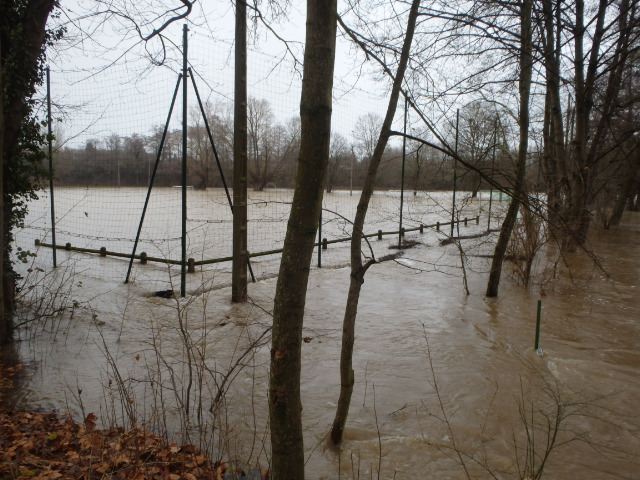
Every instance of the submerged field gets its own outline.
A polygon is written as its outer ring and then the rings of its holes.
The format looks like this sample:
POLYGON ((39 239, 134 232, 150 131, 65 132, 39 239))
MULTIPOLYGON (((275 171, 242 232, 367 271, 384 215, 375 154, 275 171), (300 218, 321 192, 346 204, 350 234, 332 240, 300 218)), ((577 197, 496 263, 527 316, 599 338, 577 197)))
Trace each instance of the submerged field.
MULTIPOLYGON (((311 273, 305 319, 302 381, 308 478, 387 478, 406 479, 429 476, 440 479, 476 478, 516 478, 527 461, 541 462, 550 428, 562 445, 550 453, 545 471, 548 478, 631 479, 640 471, 640 422, 637 412, 640 327, 638 323, 640 272, 640 218, 635 214, 617 232, 592 233, 591 246, 601 265, 597 267, 585 251, 559 259, 550 249, 539 257, 534 284, 528 290, 519 285, 516 271, 505 272, 499 298, 484 298, 490 253, 494 238, 490 235, 443 246, 438 242, 450 232, 411 233, 410 238, 420 242, 397 259, 376 265, 367 273, 359 308, 354 361, 356 384, 342 450, 329 447, 326 441, 337 401, 341 324, 349 277, 344 259, 329 261, 311 273), (540 356, 533 350, 538 299, 543 303, 540 356), (469 294, 464 291, 463 276, 467 279, 469 294)), ((276 282, 271 265, 257 283, 249 285, 250 303, 232 304, 224 272, 203 270, 191 276, 186 298, 157 298, 151 293, 175 280, 175 272, 155 266, 153 275, 141 273, 127 286, 110 273, 100 274, 100 265, 108 270, 119 260, 86 258, 62 253, 61 265, 38 285, 58 286, 47 293, 49 301, 39 311, 58 307, 61 313, 23 326, 18 352, 29 368, 11 399, 18 404, 49 410, 68 411, 80 419, 93 412, 102 426, 141 424, 173 440, 197 444, 215 459, 249 467, 268 466, 267 394, 270 314, 276 282)), ((487 229, 486 202, 468 202, 469 216, 486 215, 455 235, 478 233, 487 229)), ((383 255, 398 239, 371 240, 376 255, 383 255)), ((377 210, 390 213, 396 198, 388 195, 377 210)), ((346 252, 346 247, 330 247, 327 258, 346 252)), ((262 260, 277 267, 277 258, 262 260)), ((413 210, 414 219, 426 219, 413 210)))

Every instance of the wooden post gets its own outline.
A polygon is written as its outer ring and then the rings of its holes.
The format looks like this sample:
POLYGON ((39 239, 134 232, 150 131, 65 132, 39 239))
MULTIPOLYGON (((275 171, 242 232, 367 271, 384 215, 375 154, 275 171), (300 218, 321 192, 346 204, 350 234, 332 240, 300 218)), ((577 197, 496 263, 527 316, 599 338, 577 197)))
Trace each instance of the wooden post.
POLYGON ((187 272, 190 273, 195 273, 195 262, 194 258, 189 258, 188 261, 188 268, 187 272))
POLYGON ((468 219, 466 216, 464 219, 464 226, 466 227, 468 224, 468 219))
POLYGON ((480 224, 479 223, 479 215, 477 215, 476 218, 476 225, 480 224))
POLYGON ((71 243, 67 242, 65 245, 65 250, 71 250, 71 243))
POLYGON ((102 257, 106 257, 107 255, 107 251, 106 247, 101 247, 100 250, 100 256, 102 257))
POLYGON ((323 250, 327 250, 328 246, 328 242, 326 238, 323 238, 322 243, 322 248, 323 250))
POLYGON ((143 264, 147 264, 147 253, 145 252, 141 252, 140 257, 140 263, 143 264))
POLYGON ((423 234, 424 232, 424 225, 422 224, 420 224, 419 231, 420 234, 423 234))
POLYGON ((437 231, 440 231, 440 222, 438 221, 436 225, 437 229, 437 231))
POLYGON ((382 230, 378 230, 378 240, 382 240, 382 230))

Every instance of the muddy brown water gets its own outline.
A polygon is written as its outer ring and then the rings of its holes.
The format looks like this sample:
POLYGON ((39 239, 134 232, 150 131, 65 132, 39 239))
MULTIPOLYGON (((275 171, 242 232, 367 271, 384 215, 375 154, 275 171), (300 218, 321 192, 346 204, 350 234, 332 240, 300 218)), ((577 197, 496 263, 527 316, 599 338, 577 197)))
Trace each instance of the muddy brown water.
MULTIPOLYGON (((548 456, 544 478, 640 479, 639 369, 640 365, 640 215, 628 215, 621 229, 591 233, 591 244, 602 269, 584 251, 565 256, 558 265, 559 278, 541 273, 530 290, 517 285, 514 276, 505 271, 499 298, 485 299, 487 258, 469 256, 467 270, 470 295, 465 294, 456 246, 420 245, 406 252, 401 261, 378 264, 367 273, 358 315, 354 363, 356 382, 342 449, 331 448, 326 441, 337 399, 341 323, 348 282, 347 268, 314 269, 310 277, 305 323, 302 382, 307 478, 424 478, 455 479, 476 478, 517 478, 527 459, 525 426, 529 425, 536 463, 543 457, 548 427, 561 414, 556 441, 562 444, 548 456), (543 305, 540 346, 545 354, 533 352, 538 299, 543 305)), ((93 410, 105 424, 135 418, 179 441, 198 441, 215 454, 243 465, 266 464, 268 446, 267 417, 268 343, 254 348, 251 355, 242 355, 268 325, 276 279, 264 280, 250 287, 252 303, 233 306, 226 288, 178 301, 147 297, 137 286, 112 285, 104 292, 88 277, 71 295, 83 299, 70 317, 25 329, 17 346, 21 358, 31 366, 11 400, 23 406, 72 412, 77 418, 93 410), (182 401, 183 412, 190 372, 179 326, 179 311, 192 345, 207 367, 199 384, 196 367, 191 369, 190 427, 176 406, 182 401), (222 382, 230 387, 214 418, 209 412, 212 398, 222 382), (206 424, 199 435, 197 417, 206 424), (166 419, 157 414, 164 408, 166 419)), ((468 241, 469 253, 487 253, 490 245, 484 239, 468 241)))

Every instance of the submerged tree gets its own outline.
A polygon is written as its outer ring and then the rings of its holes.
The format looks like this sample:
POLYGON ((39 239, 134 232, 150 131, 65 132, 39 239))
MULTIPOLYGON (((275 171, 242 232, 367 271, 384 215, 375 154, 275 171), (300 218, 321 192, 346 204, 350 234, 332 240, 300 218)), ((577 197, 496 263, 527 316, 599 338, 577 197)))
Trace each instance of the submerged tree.
POLYGON ((492 261, 486 295, 490 297, 498 296, 498 292, 503 263, 511 236, 517 220, 519 210, 525 196, 525 177, 527 161, 529 134, 529 114, 531 85, 533 68, 532 45, 532 0, 523 0, 520 4, 520 33, 521 45, 519 62, 520 66, 519 91, 520 102, 519 115, 519 144, 514 187, 511 193, 511 201, 502 225, 492 261))
MULTIPOLYGON (((355 338, 355 325, 360 294, 366 272, 376 261, 374 257, 363 263, 362 252, 363 230, 365 219, 375 184, 379 165, 391 134, 391 127, 396 111, 402 83, 409 59, 412 42, 418 16, 420 0, 413 0, 408 17, 406 31, 396 73, 394 77, 386 114, 379 133, 375 148, 369 160, 368 171, 357 208, 351 240, 351 270, 349 287, 343 322, 342 343, 340 366, 341 389, 337 407, 331 431, 331 440, 335 445, 341 442, 349 410, 355 379, 352 365, 353 349, 355 338)), ((363 39, 349 29, 350 36, 359 44, 364 46, 363 39)))
POLYGON ((302 331, 306 295, 310 266, 321 207, 329 154, 331 123, 333 79, 336 40, 337 0, 307 0, 306 39, 302 93, 300 102, 301 138, 295 191, 281 261, 274 304, 269 390, 269 415, 271 432, 272 476, 279 480, 304 480, 304 451, 302 429, 300 387, 302 331))

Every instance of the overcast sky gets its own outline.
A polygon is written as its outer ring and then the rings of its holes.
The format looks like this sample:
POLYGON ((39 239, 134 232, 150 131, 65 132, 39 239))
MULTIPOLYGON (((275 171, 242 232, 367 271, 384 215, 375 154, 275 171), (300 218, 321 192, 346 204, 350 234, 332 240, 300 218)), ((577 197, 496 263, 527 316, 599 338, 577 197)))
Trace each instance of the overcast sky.
MULTIPOLYGON (((163 33, 164 43, 157 39, 142 43, 132 22, 121 15, 109 15, 102 4, 62 0, 63 15, 58 21, 67 25, 66 39, 49 53, 52 76, 52 95, 56 118, 63 120, 63 134, 75 146, 82 145, 90 138, 103 138, 113 133, 127 137, 133 133, 148 134, 152 127, 164 124, 181 64, 182 32, 185 21, 174 22, 163 33), (153 65, 151 59, 164 62, 159 66, 153 65)), ((290 49, 260 22, 251 27, 249 61, 249 96, 268 100, 278 121, 282 122, 298 114, 301 66, 294 67, 295 59, 302 60, 305 29, 305 1, 293 1, 284 16, 269 23, 281 38, 287 41, 290 49)), ((189 32, 189 62, 196 72, 196 80, 202 97, 214 103, 228 103, 233 97, 233 57, 234 9, 230 1, 208 0, 196 3, 187 21, 189 32)), ((383 115, 386 109, 387 84, 374 81, 362 73, 362 58, 344 39, 339 39, 334 86, 334 129, 349 138, 358 116, 373 112, 383 115)), ((120 9, 117 13, 131 15, 140 23, 142 36, 163 24, 166 17, 156 17, 160 12, 157 1, 128 2, 123 0, 124 8, 135 8, 135 11, 120 9)), ((181 2, 165 0, 165 8, 179 6, 181 2)), ((190 105, 197 105, 194 93, 189 90, 190 105)), ((177 115, 170 125, 172 129, 180 127, 177 115)), ((175 110, 180 111, 180 95, 175 110)))

